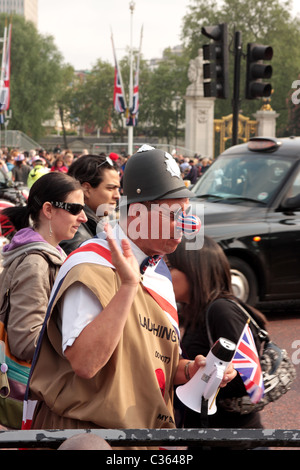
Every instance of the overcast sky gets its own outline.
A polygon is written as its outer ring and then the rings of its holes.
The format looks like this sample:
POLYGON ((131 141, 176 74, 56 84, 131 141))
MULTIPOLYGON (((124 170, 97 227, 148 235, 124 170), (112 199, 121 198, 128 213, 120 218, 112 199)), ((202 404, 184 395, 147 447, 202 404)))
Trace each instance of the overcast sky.
MULTIPOLYGON (((187 11, 191 0, 134 0, 135 7, 132 16, 129 8, 130 0, 39 0, 39 20, 38 29, 41 34, 48 34, 54 37, 56 46, 62 54, 66 62, 74 66, 75 70, 84 69, 90 69, 99 58, 113 63, 113 56, 111 40, 111 29, 112 29, 118 60, 126 54, 126 47, 130 47, 131 17, 133 26, 133 36, 132 44, 134 48, 138 49, 140 41, 140 32, 143 25, 142 53, 145 59, 161 57, 164 49, 170 46, 173 47, 180 44, 180 36, 182 20, 187 11)), ((300 12, 300 0, 293 0, 294 12, 300 12)))
POLYGON ((139 49, 141 27, 143 26, 142 52, 145 59, 161 57, 164 49, 169 46, 173 47, 181 43, 180 38, 182 19, 191 0, 134 0, 135 7, 132 16, 129 6, 131 0, 39 0, 39 16, 38 29, 41 34, 52 35, 55 39, 55 44, 62 54, 66 62, 72 65, 77 69, 90 69, 98 59, 106 60, 113 63, 113 56, 111 40, 111 29, 112 29, 118 60, 126 54, 126 47, 130 47, 131 17, 133 26, 132 43, 134 48, 139 49))

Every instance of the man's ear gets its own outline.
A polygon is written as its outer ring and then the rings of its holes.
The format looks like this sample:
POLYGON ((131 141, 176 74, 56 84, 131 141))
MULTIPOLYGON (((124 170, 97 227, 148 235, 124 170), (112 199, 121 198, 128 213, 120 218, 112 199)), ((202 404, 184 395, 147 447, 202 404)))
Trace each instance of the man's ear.
POLYGON ((90 194, 91 187, 90 183, 86 182, 83 182, 81 185, 84 193, 84 197, 87 198, 89 198, 90 194))

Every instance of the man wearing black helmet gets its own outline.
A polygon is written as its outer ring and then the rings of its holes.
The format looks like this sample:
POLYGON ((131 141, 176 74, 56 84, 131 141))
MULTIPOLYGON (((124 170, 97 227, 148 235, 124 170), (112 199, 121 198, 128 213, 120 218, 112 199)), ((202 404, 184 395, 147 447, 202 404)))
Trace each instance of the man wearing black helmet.
MULTIPOLYGON (((178 318, 170 274, 162 258, 165 253, 175 250, 182 236, 177 233, 177 214, 183 212, 191 194, 182 181, 177 164, 169 154, 144 145, 127 163, 124 175, 124 194, 120 206, 120 223, 112 229, 108 225, 105 237, 90 240, 70 255, 59 274, 51 296, 46 328, 31 378, 29 398, 38 401, 32 427, 36 429, 96 428, 156 428, 175 427, 172 398, 174 385, 186 382, 203 364, 204 359, 200 356, 191 362, 180 358, 178 318), (150 265, 144 262, 149 258, 150 265)), ((236 375, 230 367, 223 379, 223 386, 236 375)))

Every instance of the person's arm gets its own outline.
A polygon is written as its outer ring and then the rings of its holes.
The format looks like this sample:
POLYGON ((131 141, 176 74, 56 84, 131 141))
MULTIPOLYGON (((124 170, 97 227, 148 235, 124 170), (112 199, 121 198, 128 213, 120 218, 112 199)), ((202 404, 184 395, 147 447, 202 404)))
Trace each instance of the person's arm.
POLYGON ((7 328, 9 345, 13 355, 19 359, 30 362, 32 360, 36 346, 46 313, 51 288, 48 274, 49 266, 46 260, 41 256, 37 254, 29 254, 16 269, 13 276, 10 294, 10 310, 7 328))
POLYGON ((122 253, 111 236, 111 229, 109 225, 106 231, 112 257, 112 261, 121 279, 121 286, 115 295, 109 303, 94 320, 85 327, 76 339, 72 346, 68 346, 65 351, 65 355, 69 361, 75 373, 81 377, 87 379, 91 378, 107 363, 118 343, 127 319, 132 304, 136 294, 140 278, 139 266, 133 254, 128 240, 122 240, 122 253))
MULTIPOLYGON (((188 377, 192 378, 198 370, 200 368, 205 366, 205 357, 201 355, 196 356, 194 361, 190 361, 185 359, 180 359, 174 381, 174 385, 179 385, 188 382, 188 377)), ((235 377, 237 373, 230 363, 224 374, 222 382, 220 383, 220 387, 223 387, 235 377)))

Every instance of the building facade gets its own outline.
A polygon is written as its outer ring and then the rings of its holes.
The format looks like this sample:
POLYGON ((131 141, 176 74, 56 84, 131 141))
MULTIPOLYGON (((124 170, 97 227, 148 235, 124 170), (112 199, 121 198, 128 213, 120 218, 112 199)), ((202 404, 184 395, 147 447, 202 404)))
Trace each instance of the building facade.
POLYGON ((23 16, 27 21, 31 21, 37 28, 38 24, 38 0, 0 0, 0 13, 13 14, 17 14, 23 16))

